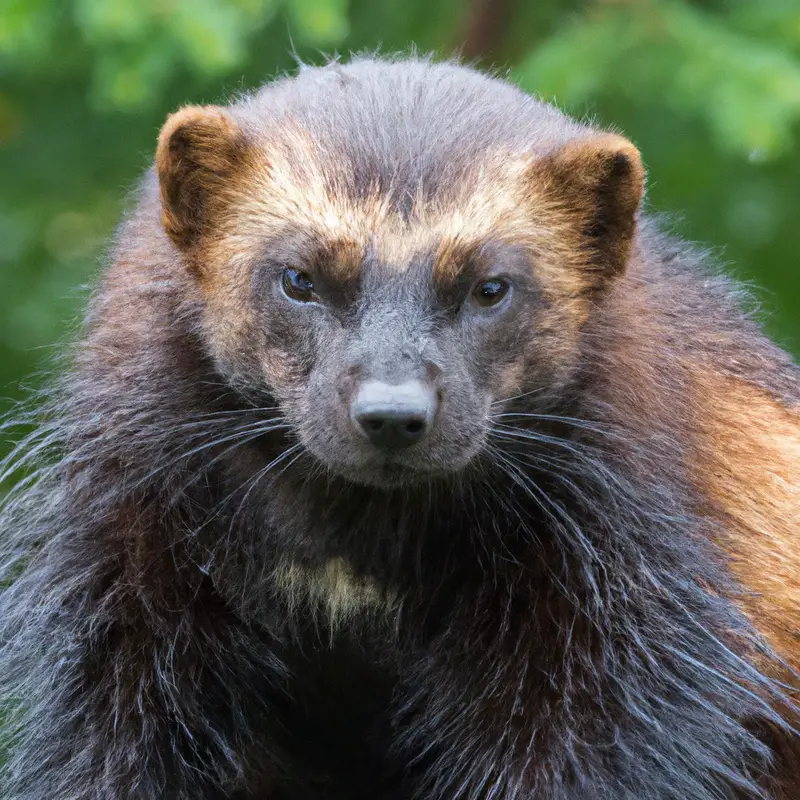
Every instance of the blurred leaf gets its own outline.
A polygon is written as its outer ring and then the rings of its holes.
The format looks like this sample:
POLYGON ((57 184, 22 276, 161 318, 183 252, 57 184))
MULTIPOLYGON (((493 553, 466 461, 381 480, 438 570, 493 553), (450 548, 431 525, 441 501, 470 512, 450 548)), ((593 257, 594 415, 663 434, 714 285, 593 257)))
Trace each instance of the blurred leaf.
POLYGON ((742 2, 742 0, 727 0, 728 10, 728 17, 733 25, 741 32, 761 38, 767 43, 778 42, 789 47, 796 53, 800 53, 800 4, 795 0, 767 0, 767 2, 742 2))
POLYGON ((140 0, 76 0, 74 7, 73 14, 77 28, 81 31, 87 42, 94 44, 141 41, 153 26, 152 15, 147 3, 140 0))
POLYGON ((241 64, 246 57, 248 36, 257 30, 257 23, 264 24, 268 19, 268 4, 262 3, 249 13, 236 5, 216 0, 180 0, 167 23, 169 34, 180 47, 189 65, 201 72, 211 75, 224 73, 241 64))
POLYGON ((164 45, 158 38, 154 38, 146 46, 133 48, 116 48, 103 54, 95 63, 93 71, 92 96, 94 105, 99 110, 117 109, 124 111, 133 111, 153 100, 159 95, 175 63, 174 51, 164 45))
POLYGON ((301 41, 317 44, 336 44, 343 40, 349 31, 348 14, 348 0, 288 0, 287 4, 293 24, 292 33, 301 41))
POLYGON ((0 93, 0 146, 5 141, 10 139, 17 135, 20 131, 21 125, 21 117, 20 110, 15 102, 7 95, 0 93))
POLYGON ((794 127, 800 119, 800 62, 785 50, 742 35, 725 26, 725 20, 700 11, 681 1, 612 3, 576 19, 531 54, 515 72, 523 86, 571 107, 579 107, 593 96, 612 87, 629 98, 656 97, 676 113, 696 116, 704 121, 723 149, 750 157, 773 158, 786 150, 792 142, 794 127))
POLYGON ((51 42, 59 17, 57 6, 50 0, 0 0, 0 55, 5 54, 18 58, 31 58, 45 51, 51 42))

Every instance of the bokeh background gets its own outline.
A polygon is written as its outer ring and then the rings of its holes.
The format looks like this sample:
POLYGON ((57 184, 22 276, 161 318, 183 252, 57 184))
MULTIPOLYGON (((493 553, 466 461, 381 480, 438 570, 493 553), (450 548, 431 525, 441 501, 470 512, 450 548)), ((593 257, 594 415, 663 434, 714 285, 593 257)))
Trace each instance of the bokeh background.
POLYGON ((411 45, 444 58, 459 53, 469 61, 507 74, 525 88, 579 116, 619 127, 642 149, 649 171, 649 207, 672 215, 671 225, 685 237, 708 245, 727 268, 755 287, 768 332, 797 355, 800 345, 800 0, 0 0, 0 394, 4 404, 21 395, 20 382, 46 364, 50 353, 69 337, 91 284, 101 268, 103 250, 124 209, 126 193, 151 160, 157 132, 167 113, 185 102, 217 102, 295 68, 296 58, 311 64, 359 50, 407 51, 411 45))

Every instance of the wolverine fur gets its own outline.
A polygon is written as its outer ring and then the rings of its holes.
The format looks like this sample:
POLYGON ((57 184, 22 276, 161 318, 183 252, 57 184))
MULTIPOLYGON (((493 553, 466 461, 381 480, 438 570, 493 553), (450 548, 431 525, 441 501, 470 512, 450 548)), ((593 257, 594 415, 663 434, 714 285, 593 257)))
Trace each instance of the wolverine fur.
POLYGON ((579 124, 507 84, 459 66, 422 60, 365 58, 301 71, 223 109, 189 107, 168 119, 155 159, 119 232, 67 373, 51 390, 36 427, 5 463, 15 478, 0 516, 0 694, 9 731, 1 794, 9 800, 416 798, 451 800, 709 800, 800 796, 796 668, 800 668, 800 432, 798 369, 747 314, 745 294, 701 253, 667 234, 638 207, 645 175, 635 148, 622 137, 579 124), (356 377, 336 371, 357 357, 392 377, 422 352, 446 402, 425 463, 426 479, 397 485, 348 443, 334 405, 356 377), (499 261, 519 283, 507 321, 462 320, 464 275, 485 275, 499 261), (280 266, 301 262, 314 272, 330 306, 300 309, 281 299, 272 279, 280 266))

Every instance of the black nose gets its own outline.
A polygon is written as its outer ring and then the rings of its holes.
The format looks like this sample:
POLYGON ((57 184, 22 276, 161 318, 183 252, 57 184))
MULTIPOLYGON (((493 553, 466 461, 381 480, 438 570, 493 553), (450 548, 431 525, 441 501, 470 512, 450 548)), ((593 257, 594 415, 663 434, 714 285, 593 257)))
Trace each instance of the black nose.
POLYGON ((436 412, 437 399, 433 387, 416 380, 394 385, 376 381, 367 381, 359 387, 351 404, 350 414, 355 426, 377 446, 388 448, 400 448, 410 446, 423 439, 429 430, 436 412))

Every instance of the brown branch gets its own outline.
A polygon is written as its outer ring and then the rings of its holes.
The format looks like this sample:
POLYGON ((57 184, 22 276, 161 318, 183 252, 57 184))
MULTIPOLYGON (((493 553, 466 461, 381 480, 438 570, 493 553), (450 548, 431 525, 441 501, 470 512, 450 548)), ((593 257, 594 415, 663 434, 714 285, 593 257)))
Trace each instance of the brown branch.
POLYGON ((465 16, 458 49, 465 60, 477 60, 497 56, 501 46, 509 9, 509 0, 474 0, 469 7, 465 16))

